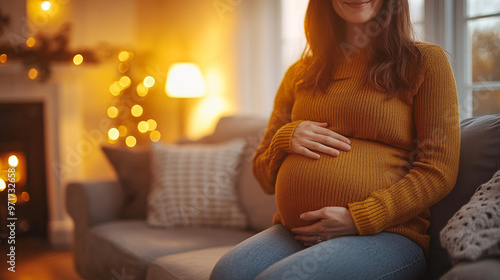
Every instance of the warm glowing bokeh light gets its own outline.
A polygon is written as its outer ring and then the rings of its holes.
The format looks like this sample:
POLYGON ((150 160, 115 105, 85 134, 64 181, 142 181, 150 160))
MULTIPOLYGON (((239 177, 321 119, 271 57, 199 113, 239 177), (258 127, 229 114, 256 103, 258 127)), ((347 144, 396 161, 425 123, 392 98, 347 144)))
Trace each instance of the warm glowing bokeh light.
POLYGON ((127 135, 128 131, 128 130, 125 126, 121 125, 120 127, 119 125, 119 129, 118 127, 120 137, 123 137, 127 135))
POLYGON ((130 53, 126 51, 121 51, 123 52, 120 52, 118 57, 121 62, 124 62, 129 60, 130 58, 130 53))
POLYGON ((111 128, 108 132, 108 138, 113 141, 116 141, 119 137, 119 130, 116 128, 111 128))
POLYGON ((137 89, 137 95, 141 97, 143 97, 147 95, 149 91, 149 90, 143 83, 139 83, 137 86, 136 91, 137 89))
POLYGON ((206 84, 208 93, 209 92, 215 93, 217 94, 221 93, 225 91, 225 86, 223 86, 227 83, 224 81, 224 75, 220 74, 222 73, 216 69, 211 69, 206 72, 205 77, 206 84))
POLYGON ((6 186, 6 184, 4 180, 2 179, 0 179, 0 191, 1 191, 5 190, 6 186))
POLYGON ((126 73, 129 69, 129 64, 127 62, 123 62, 119 64, 118 69, 120 73, 126 73))
POLYGON ((82 64, 84 59, 82 55, 80 54, 78 54, 74 56, 73 61, 74 64, 77 65, 77 66, 82 64))
POLYGON ((47 11, 51 8, 52 5, 51 5, 50 1, 44 1, 41 5, 42 10, 47 11))
POLYGON ((161 136, 160 132, 155 130, 150 133, 150 140, 154 142, 158 142, 160 140, 161 136))
POLYGON ((129 136, 125 139, 127 140, 125 141, 127 146, 130 147, 134 147, 137 143, 137 141, 135 137, 133 136, 129 136))
POLYGON ((128 88, 131 84, 131 79, 127 76, 122 76, 119 81, 119 85, 123 88, 128 88))
POLYGON ((152 131, 156 130, 157 126, 157 122, 153 119, 149 119, 148 121, 147 119, 147 123, 149 127, 149 129, 147 130, 152 131))
POLYGON ((26 192, 22 192, 21 197, 24 201, 29 201, 30 197, 28 193, 26 192))
POLYGON ((0 63, 6 63, 7 59, 7 55, 5 54, 1 54, 0 57, 0 63))
POLYGON ((8 164, 12 167, 17 167, 19 163, 19 161, 17 157, 18 156, 12 155, 8 158, 8 164))
POLYGON ((32 46, 33 48, 36 42, 35 38, 31 37, 29 37, 26 41, 26 45, 31 48, 32 46))
POLYGON ((188 136, 193 138, 197 138, 209 133, 213 130, 216 124, 218 119, 223 115, 232 115, 235 109, 228 103, 227 99, 221 96, 210 96, 205 98, 199 102, 193 111, 196 112, 193 116, 194 121, 189 124, 189 129, 187 132, 188 136))
POLYGON ((216 96, 212 96, 205 99, 203 101, 200 105, 198 109, 202 115, 218 116, 228 109, 224 99, 220 97, 216 96))
POLYGON ((169 71, 167 75, 167 81, 165 87, 166 92, 169 97, 180 98, 190 98, 203 97, 206 93, 206 87, 204 79, 201 72, 199 68, 196 64, 192 63, 176 63, 170 67, 169 71))
POLYGON ((31 68, 28 72, 28 77, 32 80, 36 79, 38 75, 38 70, 35 68, 31 68))
POLYGON ((147 122, 145 121, 141 121, 140 123, 139 121, 138 127, 138 131, 142 133, 146 133, 149 129, 149 126, 147 122))
POLYGON ((120 86, 119 82, 115 81, 117 82, 115 82, 111 85, 110 85, 109 89, 110 93, 114 96, 116 96, 120 95, 121 91, 122 91, 122 87, 120 86))
POLYGON ((107 111, 107 115, 111 118, 116 118, 118 116, 119 110, 114 106, 110 106, 107 111))
POLYGON ((150 88, 154 86, 155 84, 155 80, 152 76, 148 76, 144 78, 143 82, 144 86, 147 86, 145 87, 150 88))
POLYGON ((140 117, 143 113, 143 108, 139 105, 138 104, 134 105, 131 109, 131 114, 135 117, 140 117))

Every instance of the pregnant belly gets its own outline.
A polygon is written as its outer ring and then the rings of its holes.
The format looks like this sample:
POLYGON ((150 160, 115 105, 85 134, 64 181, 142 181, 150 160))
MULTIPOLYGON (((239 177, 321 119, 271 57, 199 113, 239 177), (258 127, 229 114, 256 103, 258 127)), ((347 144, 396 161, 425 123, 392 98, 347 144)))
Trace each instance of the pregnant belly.
POLYGON ((376 142, 357 139, 351 139, 351 152, 341 152, 340 156, 334 157, 322 154, 320 159, 316 160, 310 159, 300 155, 292 154, 287 157, 282 164, 278 173, 276 184, 276 200, 281 220, 285 227, 290 228, 306 225, 312 223, 303 221, 298 217, 304 212, 316 210, 328 206, 336 206, 347 207, 348 203, 364 200, 374 191, 388 187, 407 173, 409 166, 409 151, 403 150, 376 142))

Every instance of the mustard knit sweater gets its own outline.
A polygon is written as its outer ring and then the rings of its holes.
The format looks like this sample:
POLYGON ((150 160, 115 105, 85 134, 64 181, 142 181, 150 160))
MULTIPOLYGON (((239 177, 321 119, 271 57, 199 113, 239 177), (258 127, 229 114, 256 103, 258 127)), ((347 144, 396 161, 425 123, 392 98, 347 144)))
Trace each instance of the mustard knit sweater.
POLYGON ((441 48, 432 44, 416 43, 424 59, 414 88, 405 96, 398 96, 388 101, 386 93, 365 85, 363 75, 368 65, 365 50, 340 59, 327 93, 308 91, 295 91, 294 84, 300 60, 287 71, 276 95, 274 108, 267 129, 253 158, 253 171, 265 193, 275 194, 278 210, 273 222, 282 224, 289 229, 313 223, 300 220, 299 214, 329 206, 341 206, 349 209, 360 235, 370 235, 384 231, 403 235, 417 243, 428 253, 430 236, 426 235, 430 216, 429 207, 447 195, 453 187, 457 177, 460 143, 460 129, 456 86, 452 71, 446 56, 441 48), (291 149, 291 140, 295 127, 304 120, 328 123, 328 128, 351 139, 351 150, 334 157, 324 154, 317 160, 293 153, 291 149))

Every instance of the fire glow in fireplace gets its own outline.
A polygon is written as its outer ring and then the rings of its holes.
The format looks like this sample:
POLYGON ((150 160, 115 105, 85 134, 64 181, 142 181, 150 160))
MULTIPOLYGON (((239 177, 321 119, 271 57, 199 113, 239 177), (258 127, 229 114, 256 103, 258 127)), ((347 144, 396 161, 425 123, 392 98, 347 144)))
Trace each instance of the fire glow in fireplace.
POLYGON ((0 149, 0 212, 2 224, 0 231, 0 244, 8 243, 8 238, 11 234, 11 229, 5 225, 14 222, 16 239, 25 236, 33 236, 46 237, 48 219, 45 158, 44 121, 43 103, 0 103, 0 149))

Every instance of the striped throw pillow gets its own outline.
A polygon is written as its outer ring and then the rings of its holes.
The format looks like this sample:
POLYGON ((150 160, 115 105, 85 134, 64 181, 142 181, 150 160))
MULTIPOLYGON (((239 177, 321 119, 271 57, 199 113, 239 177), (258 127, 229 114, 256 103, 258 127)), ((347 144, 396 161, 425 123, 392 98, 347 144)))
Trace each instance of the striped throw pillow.
POLYGON ((236 188, 236 183, 240 173, 240 162, 245 142, 239 138, 228 142, 217 144, 172 145, 153 143, 151 151, 152 184, 148 199, 148 206, 147 221, 149 225, 169 227, 186 226, 209 226, 233 228, 246 228, 248 223, 247 218, 239 204, 236 188))

